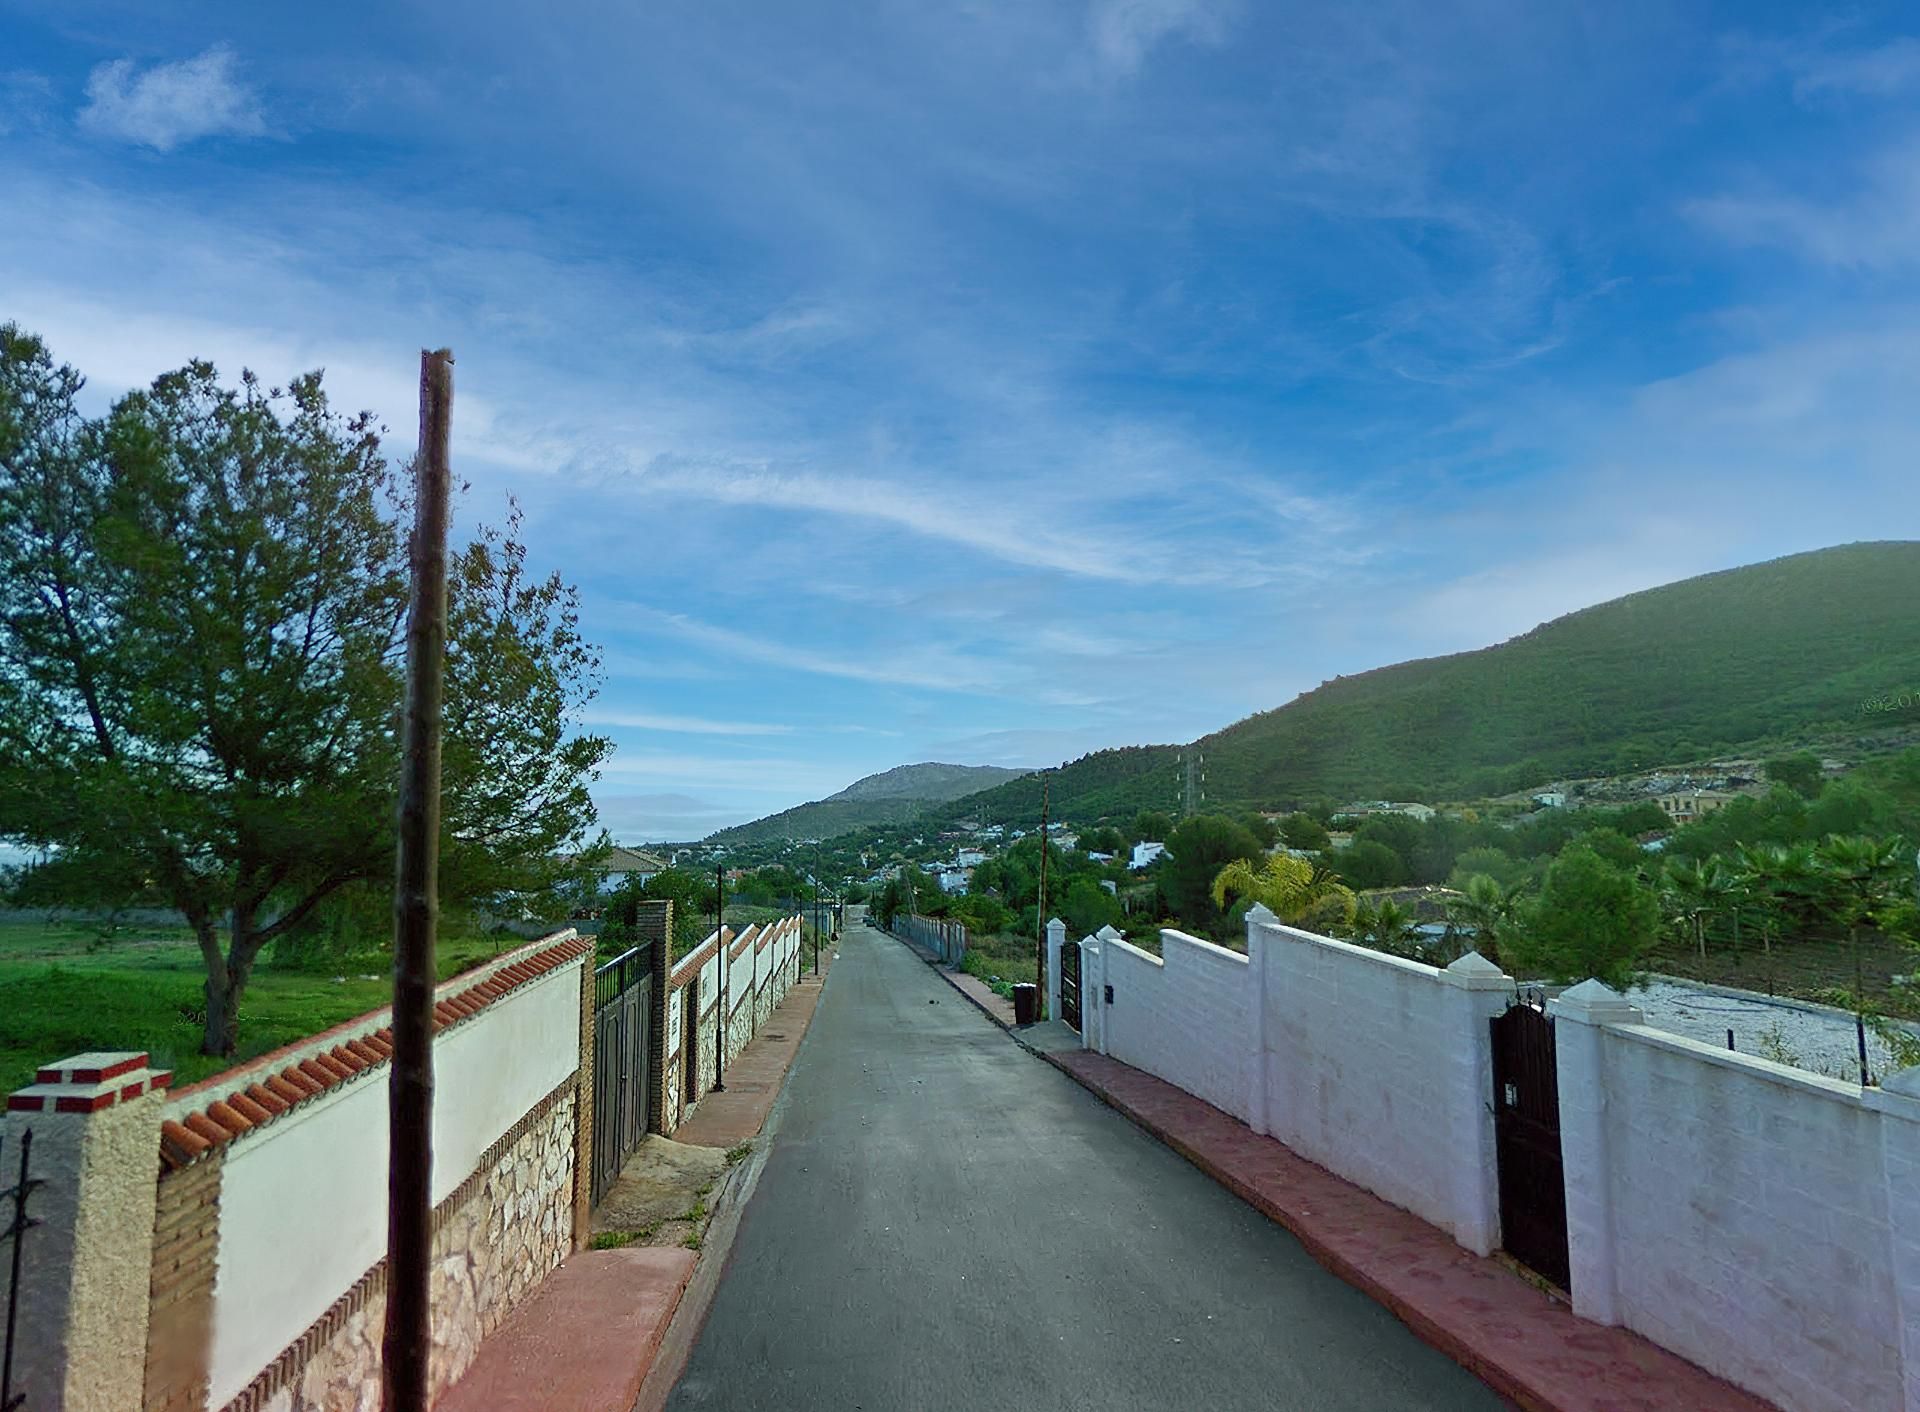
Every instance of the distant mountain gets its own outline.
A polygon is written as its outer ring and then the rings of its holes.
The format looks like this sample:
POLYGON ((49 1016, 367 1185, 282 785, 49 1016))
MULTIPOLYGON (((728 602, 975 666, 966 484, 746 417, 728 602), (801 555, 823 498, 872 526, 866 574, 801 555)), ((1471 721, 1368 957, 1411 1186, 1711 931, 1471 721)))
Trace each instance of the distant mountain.
POLYGON ((937 763, 901 765, 861 779, 824 801, 898 799, 944 802, 978 792, 1024 774, 1029 771, 993 766, 974 766, 937 763))
MULTIPOLYGON (((1203 758, 1207 806, 1286 807, 1309 801, 1378 798, 1442 800, 1488 797, 1564 778, 1613 773, 1848 734, 1864 737, 1915 724, 1916 715, 1867 712, 1865 702, 1920 689, 1920 542, 1878 542, 1839 546, 1685 580, 1565 615, 1497 646, 1444 657, 1412 661, 1330 681, 1278 708, 1248 718, 1187 747, 1203 758)), ((1083 822, 1149 808, 1172 812, 1180 797, 1182 747, 1148 746, 1098 752, 1048 773, 1053 816, 1083 822)), ((1041 777, 1029 775, 944 806, 936 816, 1030 825, 1039 814, 1041 777)))
POLYGON ((718 831, 709 838, 715 842, 753 843, 777 839, 824 838, 875 825, 910 822, 936 806, 1016 778, 1024 771, 996 766, 972 766, 930 762, 899 766, 861 779, 824 800, 807 803, 749 823, 718 831))

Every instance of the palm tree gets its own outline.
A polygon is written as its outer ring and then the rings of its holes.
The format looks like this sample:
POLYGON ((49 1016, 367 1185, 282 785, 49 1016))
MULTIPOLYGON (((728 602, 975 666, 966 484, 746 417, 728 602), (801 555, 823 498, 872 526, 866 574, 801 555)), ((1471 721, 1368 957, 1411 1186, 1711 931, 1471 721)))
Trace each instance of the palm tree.
POLYGON ((1354 939, 1374 949, 1393 955, 1412 958, 1420 950, 1418 925, 1412 912, 1388 898, 1375 903, 1363 902, 1357 905, 1351 922, 1354 939))
POLYGON ((1814 851, 1821 873, 1830 885, 1832 915, 1847 928, 1855 971, 1854 1002, 1861 1084, 1871 1082, 1865 1039, 1866 1017, 1861 931, 1864 927, 1877 926, 1901 896, 1908 847, 1902 838, 1877 839, 1864 836, 1829 835, 1814 851))
POLYGON ((1668 866, 1662 879, 1661 894, 1670 919, 1686 922, 1703 962, 1706 956, 1705 933, 1705 917, 1717 910, 1727 897, 1731 880, 1717 857, 1710 857, 1703 862, 1688 860, 1673 862, 1668 866))
POLYGON ((1817 864, 1812 847, 1806 844, 1737 844, 1733 871, 1742 895, 1757 900, 1760 907, 1761 934, 1766 961, 1768 993, 1774 994, 1776 976, 1772 949, 1781 916, 1792 901, 1803 905, 1817 889, 1817 864))
POLYGON ((1333 872, 1320 863, 1277 852, 1258 866, 1244 859, 1228 863, 1213 880, 1212 895, 1217 905, 1225 910, 1232 900, 1243 899, 1263 904, 1283 922, 1328 932, 1344 929, 1354 917, 1355 895, 1333 872))
POLYGON ((1486 959, 1498 962, 1501 943, 1517 922, 1525 897, 1524 883, 1506 887, 1490 875, 1474 874, 1465 880, 1464 890, 1447 902, 1448 921, 1454 928, 1472 935, 1475 949, 1486 959))

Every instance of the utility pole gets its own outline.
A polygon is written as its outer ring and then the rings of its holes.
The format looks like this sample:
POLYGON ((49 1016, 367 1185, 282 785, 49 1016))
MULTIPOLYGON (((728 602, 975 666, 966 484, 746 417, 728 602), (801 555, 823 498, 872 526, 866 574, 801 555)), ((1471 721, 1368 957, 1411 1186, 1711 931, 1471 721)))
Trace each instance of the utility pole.
POLYGON ((388 1292, 382 1358, 385 1412, 427 1412, 431 1340, 430 1303, 433 1029, 445 642, 447 627, 447 545, 450 493, 450 430, 454 357, 445 349, 421 354, 419 443, 415 462, 416 512, 410 547, 411 579, 396 870, 391 1070, 389 1084, 388 1292))
POLYGON ((715 934, 718 951, 717 956, 719 991, 719 1006, 716 1018, 715 1081, 713 1091, 724 1091, 723 1073, 727 1020, 727 1005, 728 947, 724 929, 724 863, 716 862, 716 890, 715 934))
POLYGON ((1043 789, 1040 822, 1040 857, 1036 921, 1038 938, 1036 968, 1036 1015, 1043 1004, 1046 991, 1046 895, 1048 835, 1049 793, 1050 780, 1043 774, 1043 789))

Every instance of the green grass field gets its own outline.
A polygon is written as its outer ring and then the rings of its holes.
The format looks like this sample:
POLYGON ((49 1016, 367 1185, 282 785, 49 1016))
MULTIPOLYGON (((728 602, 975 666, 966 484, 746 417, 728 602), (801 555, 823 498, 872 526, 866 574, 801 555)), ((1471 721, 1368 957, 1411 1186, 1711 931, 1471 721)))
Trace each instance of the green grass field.
MULTIPOLYGON (((92 1049, 148 1051, 157 1067, 174 1069, 177 1084, 189 1083, 383 1005, 391 998, 390 979, 384 969, 334 977, 259 966, 242 1001, 239 1050, 233 1060, 200 1055, 203 971, 199 952, 185 927, 125 927, 105 937, 97 923, 0 923, 0 1094, 30 1083, 38 1065, 92 1049)), ((520 943, 517 938, 455 934, 441 939, 438 972, 447 979, 520 943)))

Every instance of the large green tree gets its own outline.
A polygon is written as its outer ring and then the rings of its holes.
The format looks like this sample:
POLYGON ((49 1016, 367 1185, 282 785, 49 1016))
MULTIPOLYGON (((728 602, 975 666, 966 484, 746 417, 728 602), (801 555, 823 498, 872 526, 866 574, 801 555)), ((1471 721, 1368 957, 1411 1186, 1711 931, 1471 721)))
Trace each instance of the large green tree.
POLYGON ((1640 958, 1658 937, 1660 910, 1656 894, 1632 873, 1612 863, 1591 848, 1578 844, 1568 847, 1548 869, 1540 892, 1503 940, 1502 955, 1512 962, 1559 982, 1575 982, 1591 977, 1618 988, 1631 984, 1640 958))
MULTIPOLYGON (((228 388, 208 363, 190 363, 90 419, 76 405, 82 378, 11 324, 0 328, 0 836, 50 853, 66 887, 102 901, 159 896, 186 916, 206 963, 204 1050, 234 1053, 240 1005, 259 954, 345 888, 392 872, 406 588, 404 488, 384 458, 371 416, 342 417, 329 406, 317 372, 271 390, 249 375, 228 388)), ((598 659, 580 635, 575 594, 557 577, 531 577, 514 523, 505 534, 486 533, 452 558, 445 717, 443 887, 454 900, 543 891, 561 882, 556 854, 581 851, 595 816, 585 787, 611 746, 568 726, 593 691, 598 659)))
POLYGON ((1245 827, 1231 819, 1213 815, 1195 815, 1181 822, 1167 839, 1167 856, 1160 864, 1162 890, 1181 923, 1204 935, 1218 937, 1225 933, 1225 917, 1213 895, 1214 880, 1234 860, 1259 860, 1265 855, 1260 843, 1245 827))

